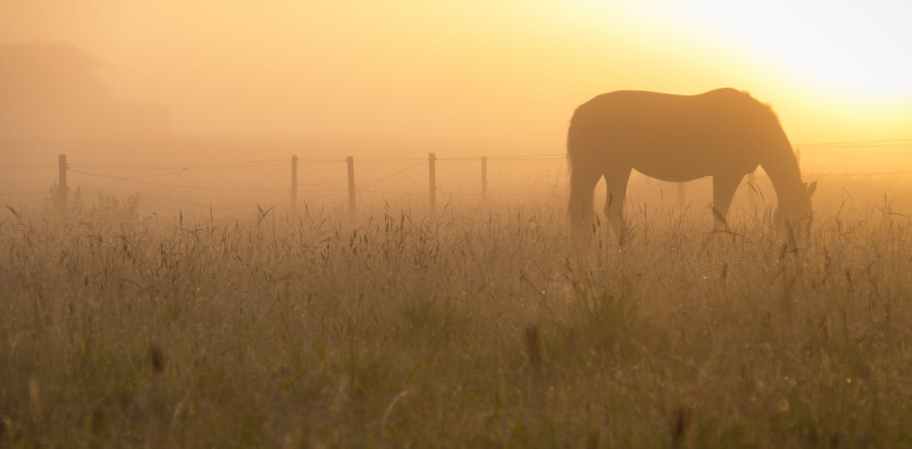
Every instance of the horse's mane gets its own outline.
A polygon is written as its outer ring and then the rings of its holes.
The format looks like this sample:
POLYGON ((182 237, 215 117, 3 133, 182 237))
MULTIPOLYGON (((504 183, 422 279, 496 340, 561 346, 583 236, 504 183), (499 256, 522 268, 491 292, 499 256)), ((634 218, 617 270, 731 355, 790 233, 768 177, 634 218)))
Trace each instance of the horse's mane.
POLYGON ((769 115, 774 123, 778 125, 780 124, 779 117, 772 105, 768 103, 760 101, 751 95, 749 91, 732 88, 722 88, 714 91, 707 92, 707 93, 728 91, 729 92, 735 93, 746 98, 758 106, 759 106, 763 113, 769 115))

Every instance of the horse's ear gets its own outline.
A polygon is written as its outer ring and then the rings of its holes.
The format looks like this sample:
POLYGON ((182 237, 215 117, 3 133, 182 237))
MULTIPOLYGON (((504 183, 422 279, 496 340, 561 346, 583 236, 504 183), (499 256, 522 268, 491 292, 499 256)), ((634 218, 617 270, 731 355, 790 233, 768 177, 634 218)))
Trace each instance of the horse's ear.
POLYGON ((817 181, 815 181, 806 186, 806 188, 808 197, 814 196, 813 195, 817 188, 817 181))

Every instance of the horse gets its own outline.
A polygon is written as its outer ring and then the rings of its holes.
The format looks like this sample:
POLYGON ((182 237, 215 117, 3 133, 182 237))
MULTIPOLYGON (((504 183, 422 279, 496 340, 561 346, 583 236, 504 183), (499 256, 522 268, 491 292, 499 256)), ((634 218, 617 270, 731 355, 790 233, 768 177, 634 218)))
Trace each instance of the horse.
POLYGON ((734 194, 744 176, 763 166, 776 192, 778 205, 773 220, 782 229, 803 224, 809 229, 812 216, 811 197, 816 189, 816 182, 809 185, 803 182, 796 156, 777 116, 770 106, 754 99, 750 94, 731 88, 722 88, 695 95, 685 95, 629 90, 606 93, 593 98, 576 109, 571 120, 567 137, 567 155, 570 174, 569 214, 573 236, 586 236, 592 223, 593 190, 600 177, 605 177, 607 196, 604 212, 608 223, 618 236, 624 236, 623 210, 628 181, 633 169, 652 178, 674 182, 684 182, 708 176, 713 177, 713 212, 716 228, 727 227, 726 217, 734 194))

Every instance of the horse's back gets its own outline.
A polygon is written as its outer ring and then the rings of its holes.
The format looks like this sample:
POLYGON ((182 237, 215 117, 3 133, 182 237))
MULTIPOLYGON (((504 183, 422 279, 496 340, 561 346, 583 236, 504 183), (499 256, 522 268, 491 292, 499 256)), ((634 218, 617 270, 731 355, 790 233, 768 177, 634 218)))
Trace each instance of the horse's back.
POLYGON ((731 88, 722 88, 696 95, 680 95, 646 91, 624 90, 599 95, 578 107, 572 119, 568 138, 569 156, 584 161, 616 161, 645 172, 653 172, 655 176, 679 179, 709 175, 718 170, 729 170, 732 164, 751 171, 755 165, 755 155, 747 147, 754 136, 758 116, 769 112, 769 108, 754 99, 748 94, 731 88))
POLYGON ((755 109, 759 103, 746 93, 732 88, 722 88, 695 95, 684 95, 635 90, 620 90, 599 95, 579 106, 574 114, 574 120, 598 119, 615 114, 619 117, 640 118, 644 116, 659 118, 665 116, 679 116, 685 114, 692 118, 694 114, 715 116, 721 114, 747 109, 755 109))

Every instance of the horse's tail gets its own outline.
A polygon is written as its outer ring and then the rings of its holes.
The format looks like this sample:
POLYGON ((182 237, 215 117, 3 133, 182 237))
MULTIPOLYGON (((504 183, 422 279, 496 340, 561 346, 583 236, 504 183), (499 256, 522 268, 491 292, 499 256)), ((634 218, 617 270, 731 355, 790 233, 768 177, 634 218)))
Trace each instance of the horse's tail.
POLYGON ((565 145, 566 155, 566 163, 567 173, 572 181, 574 163, 575 157, 573 156, 577 153, 579 134, 577 115, 578 111, 575 111, 571 119, 568 127, 565 145))
POLYGON ((579 117, 580 111, 577 109, 571 118, 568 128, 566 140, 566 155, 568 175, 572 178, 574 170, 574 164, 580 162, 581 156, 583 149, 583 132, 579 117))
POLYGON ((580 122, 578 109, 571 119, 567 135, 566 150, 567 166, 570 182, 570 189, 568 205, 568 213, 573 235, 577 238, 588 234, 588 228, 591 224, 592 216, 593 185, 585 179, 586 177, 583 171, 586 159, 586 138, 584 130, 580 122))

